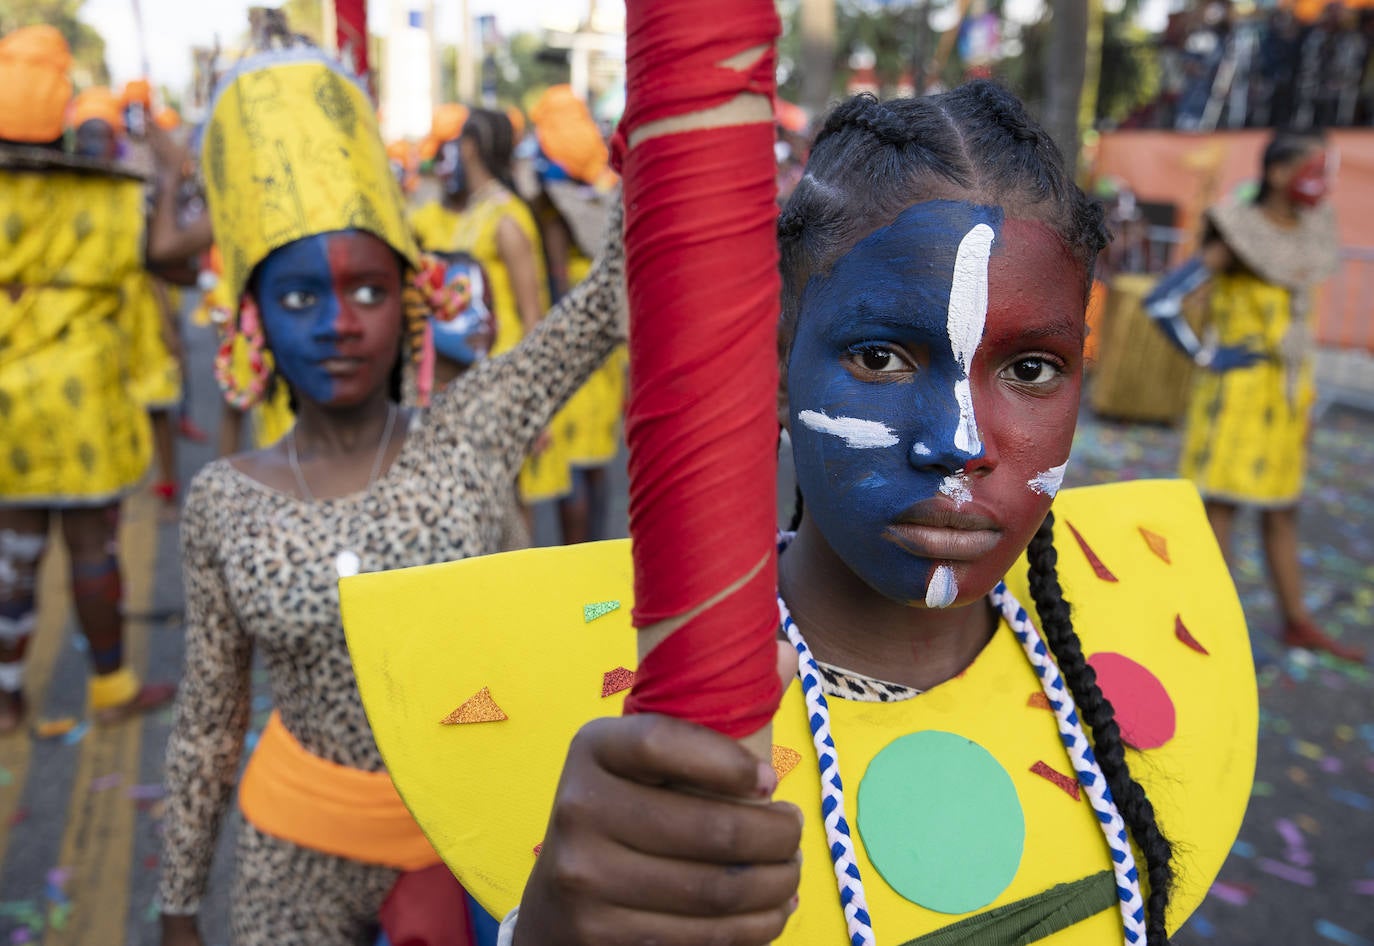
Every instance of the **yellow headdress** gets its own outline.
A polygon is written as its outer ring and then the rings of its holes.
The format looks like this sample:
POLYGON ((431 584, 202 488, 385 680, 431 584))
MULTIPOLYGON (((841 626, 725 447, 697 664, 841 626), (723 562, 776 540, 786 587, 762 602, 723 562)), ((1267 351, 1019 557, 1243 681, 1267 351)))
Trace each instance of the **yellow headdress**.
POLYGON ((217 94, 205 134, 202 156, 213 229, 224 256, 224 279, 231 298, 241 298, 253 268, 277 248, 311 235, 350 229, 366 230, 383 240, 415 267, 419 254, 405 222, 403 198, 392 175, 371 101, 340 66, 312 47, 248 58, 225 78, 217 94))

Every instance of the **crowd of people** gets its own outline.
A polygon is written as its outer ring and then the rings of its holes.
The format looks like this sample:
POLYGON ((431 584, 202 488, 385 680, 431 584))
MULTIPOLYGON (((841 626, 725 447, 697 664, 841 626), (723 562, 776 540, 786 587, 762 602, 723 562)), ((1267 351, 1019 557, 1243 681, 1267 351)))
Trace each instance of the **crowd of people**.
POLYGON ((1176 128, 1189 131, 1252 127, 1302 130, 1374 124, 1374 59, 1371 54, 1374 20, 1371 10, 1334 2, 1321 6, 1302 4, 1309 16, 1303 20, 1287 5, 1243 13, 1228 0, 1215 0, 1171 15, 1169 26, 1160 39, 1161 95, 1121 123, 1126 127, 1176 128))
MULTIPOLYGON (((1258 711, 1247 631, 1225 561, 1238 507, 1258 505, 1287 644, 1364 659, 1322 632, 1304 606, 1295 522, 1313 391, 1304 306, 1336 257, 1323 142, 1311 134, 1279 136, 1266 153, 1256 200, 1212 209, 1199 256, 1163 279, 1146 305, 1162 331, 1201 368, 1182 459, 1183 483, 1060 491, 1078 417, 1088 292, 1107 234, 1102 207, 1079 189, 1063 156, 1014 95, 990 81, 888 103, 861 94, 835 107, 811 140, 789 127, 776 154, 789 171, 777 229, 782 278, 777 417, 792 446, 798 490, 793 527, 778 538, 779 663, 787 692, 775 716, 771 762, 716 732, 661 716, 603 718, 587 668, 610 668, 620 643, 579 629, 631 600, 627 548, 582 544, 607 536, 608 466, 619 453, 628 364, 623 220, 609 148, 586 106, 565 85, 547 89, 527 112, 449 105, 437 111, 423 185, 407 148, 385 146, 366 87, 328 54, 279 29, 222 72, 197 144, 142 83, 72 94, 66 40, 52 27, 25 27, 0 39, 0 660, 0 736, 24 729, 23 660, 37 616, 36 575, 56 525, 71 555, 71 594, 90 657, 89 707, 107 725, 175 701, 159 899, 163 946, 195 946, 217 836, 236 791, 241 815, 230 917, 236 944, 330 944, 853 943, 971 935, 1162 945, 1201 901, 1235 838, 1251 787, 1258 711), (154 491, 180 516, 186 607, 185 672, 178 685, 142 682, 124 662, 117 528, 120 502, 146 480, 155 453, 154 491), (407 596, 474 603, 461 623, 409 622, 398 599, 387 622, 358 618, 348 635, 403 636, 433 673, 480 679, 487 700, 419 733, 405 772, 383 765, 413 697, 402 664, 354 664, 338 587, 354 576, 437 564, 407 596), (174 456, 181 400, 180 289, 195 286, 220 339, 213 370, 224 395, 220 457, 179 489, 174 456), (241 777, 255 659, 265 668, 274 711, 241 777), (530 545, 530 507, 557 500, 563 550, 502 556, 530 545), (612 609, 530 592, 556 574, 558 588, 606 586, 612 609), (1200 339, 1181 314, 1184 297, 1207 291, 1215 329, 1200 339), (499 723, 509 750, 481 759, 482 729, 499 723), (1162 692, 1168 720, 1137 708, 1140 691, 1162 692), (491 700, 508 691, 539 694, 526 705, 491 700), (392 696, 363 702, 381 672, 392 696), (950 853, 913 865, 910 849, 950 853), (442 797, 413 787, 439 778, 442 797)), ((1290 108, 1319 125, 1363 114, 1297 86, 1290 108)))

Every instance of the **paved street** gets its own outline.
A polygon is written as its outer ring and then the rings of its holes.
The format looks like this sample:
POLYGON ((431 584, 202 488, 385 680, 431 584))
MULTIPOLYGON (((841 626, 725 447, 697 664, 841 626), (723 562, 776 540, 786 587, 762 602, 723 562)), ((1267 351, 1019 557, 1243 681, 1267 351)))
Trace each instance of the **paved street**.
MULTIPOLYGON (((1177 940, 1179 944, 1340 944, 1374 946, 1374 687, 1369 670, 1278 648, 1271 600, 1263 584, 1253 520, 1246 520, 1240 534, 1238 581, 1251 624, 1261 688, 1262 726, 1257 783, 1244 830, 1211 896, 1177 940)), ((104 731, 80 726, 63 737, 41 740, 22 736, 0 741, 0 944, 45 943, 54 946, 149 946, 158 942, 154 902, 161 802, 161 760, 171 716, 163 713, 104 731)), ((1303 529, 1310 600, 1327 627, 1346 641, 1374 644, 1374 415, 1336 407, 1324 413, 1316 431, 1303 529)), ((126 507, 123 542, 131 659, 149 680, 175 678, 182 655, 181 597, 175 523, 163 520, 153 499, 140 493, 126 507)), ((84 717, 84 660, 67 606, 62 563, 54 554, 43 576, 41 621, 28 672, 37 721, 84 717)), ((1170 474, 1175 462, 1178 434, 1166 428, 1112 425, 1084 418, 1070 468, 1069 485, 1170 474)), ((226 905, 234 814, 223 835, 202 923, 208 946, 227 945, 226 905)), ((213 431, 218 409, 209 366, 209 331, 192 328, 189 343, 198 368, 190 379, 192 414, 202 426, 213 431)), ((183 480, 209 457, 209 448, 181 442, 183 480)), ((255 675, 254 729, 265 723, 269 706, 261 673, 255 675)), ((615 476, 614 527, 625 530, 623 465, 615 476)), ((553 518, 541 510, 539 533, 546 537, 553 518)), ((791 486, 784 483, 782 505, 790 507, 791 486)))

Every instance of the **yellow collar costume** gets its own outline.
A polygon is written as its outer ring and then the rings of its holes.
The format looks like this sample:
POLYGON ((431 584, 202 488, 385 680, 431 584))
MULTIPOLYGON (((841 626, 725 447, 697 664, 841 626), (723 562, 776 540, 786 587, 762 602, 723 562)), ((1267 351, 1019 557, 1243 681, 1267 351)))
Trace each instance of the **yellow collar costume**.
MULTIPOLYGON (((240 305, 254 268, 279 247, 318 234, 354 229, 372 232, 414 268, 418 254, 404 220, 402 197, 390 170, 371 101, 341 67, 313 48, 297 48, 245 59, 221 82, 202 144, 207 190, 216 241, 223 255, 223 289, 231 311, 223 353, 234 358, 240 305)), ((410 870, 435 862, 434 856, 406 812, 387 774, 347 770, 310 755, 275 718, 241 784, 240 804, 248 820, 263 831, 305 847, 410 870)), ((262 344, 261 333, 243 335, 249 349, 262 344)), ((271 364, 259 346, 256 365, 271 364)))
MULTIPOLYGON (((402 795, 440 854, 482 905, 499 918, 517 905, 544 829, 568 741, 586 720, 618 712, 635 662, 629 547, 623 542, 530 551, 348 579, 341 586, 344 619, 361 692, 381 751, 402 795), (528 575, 545 575, 546 585, 531 598, 528 575)), ((1099 944, 1123 941, 1108 849, 1096 817, 1080 790, 1035 672, 1009 629, 1004 626, 965 673, 913 699, 887 704, 830 699, 832 731, 849 797, 848 812, 874 930, 884 944, 1010 943, 1099 944)), ((1174 847, 1175 886, 1167 924, 1174 931, 1200 903, 1239 830, 1254 773, 1257 720, 1256 691, 1244 617, 1194 489, 1182 482, 1141 482, 1063 491, 1055 501, 1061 579, 1074 606, 1076 628, 1129 744, 1131 764, 1174 847)), ((824 835, 819 769, 799 685, 793 685, 774 719, 774 763, 782 777, 777 797, 799 804, 807 816, 801 902, 781 944, 847 943, 846 924, 824 835)), ((1007 579, 1014 596, 1028 602, 1024 562, 1007 579)))

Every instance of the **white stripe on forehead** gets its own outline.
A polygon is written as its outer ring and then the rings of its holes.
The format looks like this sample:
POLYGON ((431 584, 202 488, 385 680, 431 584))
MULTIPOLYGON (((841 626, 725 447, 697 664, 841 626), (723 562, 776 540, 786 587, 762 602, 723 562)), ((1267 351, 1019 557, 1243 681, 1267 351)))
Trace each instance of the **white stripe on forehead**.
POLYGON ((976 351, 984 332, 988 303, 988 265, 995 233, 989 225, 981 223, 973 227, 960 242, 953 271, 948 312, 948 331, 953 355, 963 371, 963 378, 956 382, 955 394, 961 416, 955 435, 955 447, 961 451, 973 454, 981 453, 982 445, 974 412, 969 374, 976 351))
POLYGON ((850 448, 865 449, 889 447, 898 444, 898 438, 892 430, 880 422, 852 417, 831 417, 820 411, 804 410, 798 414, 798 419, 808 428, 841 438, 850 448))

